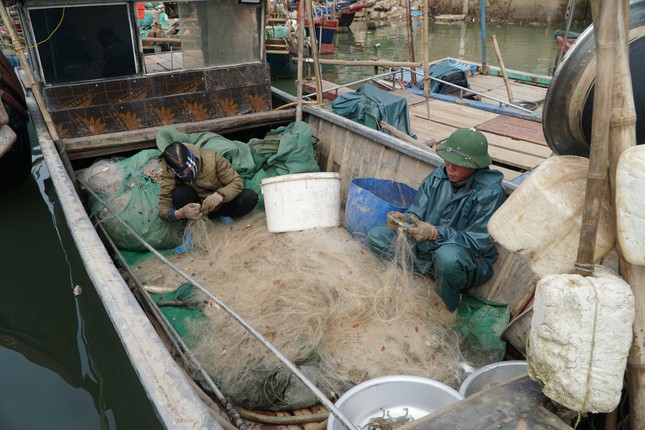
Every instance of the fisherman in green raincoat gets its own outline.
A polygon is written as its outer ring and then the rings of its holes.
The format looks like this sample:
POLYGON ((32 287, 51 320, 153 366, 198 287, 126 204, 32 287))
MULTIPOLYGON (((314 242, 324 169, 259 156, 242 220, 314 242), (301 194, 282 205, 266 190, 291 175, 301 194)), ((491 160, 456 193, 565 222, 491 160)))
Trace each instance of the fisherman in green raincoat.
POLYGON ((439 294, 450 312, 455 311, 460 303, 462 291, 482 284, 493 276, 493 265, 499 256, 495 244, 487 230, 488 221, 505 200, 505 194, 502 185, 502 172, 488 168, 492 161, 488 153, 488 144, 484 134, 473 129, 461 128, 452 133, 447 140, 436 148, 436 152, 445 162, 445 167, 438 167, 421 182, 413 204, 404 212, 388 212, 388 226, 374 227, 368 234, 368 246, 379 258, 392 259, 397 230, 403 228, 416 242, 413 247, 414 270, 435 280, 439 294))

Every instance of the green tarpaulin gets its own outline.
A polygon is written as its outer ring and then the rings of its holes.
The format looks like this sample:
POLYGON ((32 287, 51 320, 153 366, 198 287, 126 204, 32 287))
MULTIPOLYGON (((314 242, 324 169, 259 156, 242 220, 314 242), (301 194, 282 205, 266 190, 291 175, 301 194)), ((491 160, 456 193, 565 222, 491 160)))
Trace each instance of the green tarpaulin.
POLYGON ((379 123, 383 121, 403 132, 415 138, 417 137, 411 132, 407 102, 405 98, 391 94, 377 88, 370 84, 365 84, 354 92, 340 95, 332 102, 332 110, 336 113, 375 129, 379 129, 379 123))

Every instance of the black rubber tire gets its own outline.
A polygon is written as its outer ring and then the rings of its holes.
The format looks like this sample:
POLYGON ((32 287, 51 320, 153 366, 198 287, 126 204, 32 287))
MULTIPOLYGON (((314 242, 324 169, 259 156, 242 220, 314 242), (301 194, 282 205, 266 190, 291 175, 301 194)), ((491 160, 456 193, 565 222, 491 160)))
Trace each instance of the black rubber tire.
MULTIPOLYGON (((589 26, 576 40, 556 69, 547 93, 543 110, 543 129, 546 141, 553 152, 558 155, 575 155, 588 157, 591 138, 591 128, 595 71, 595 43, 593 26, 589 26)), ((637 144, 645 142, 645 82, 642 78, 642 66, 645 66, 645 36, 645 20, 645 0, 631 0, 630 5, 630 66, 637 119, 636 134, 637 144)))

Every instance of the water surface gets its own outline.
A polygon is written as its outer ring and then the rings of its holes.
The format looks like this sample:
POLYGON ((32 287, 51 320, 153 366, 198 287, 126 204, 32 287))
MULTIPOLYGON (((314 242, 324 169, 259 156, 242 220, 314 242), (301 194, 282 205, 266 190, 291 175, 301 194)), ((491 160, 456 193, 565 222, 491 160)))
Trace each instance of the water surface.
POLYGON ((105 429, 157 429, 162 428, 146 396, 92 285, 74 245, 46 166, 38 150, 33 155, 32 177, 18 187, 0 194, 0 229, 3 245, 0 249, 0 429, 7 430, 53 429, 80 430, 105 429), (82 289, 82 294, 75 297, 72 291, 78 284, 82 289))
MULTIPOLYGON (((494 35, 500 51, 502 61, 507 69, 542 75, 552 75, 559 48, 553 33, 559 28, 555 26, 516 25, 510 24, 487 24, 485 31, 485 43, 482 48, 482 30, 479 22, 448 22, 431 21, 429 25, 429 39, 428 48, 430 61, 449 57, 494 66, 500 66, 492 40, 494 35)), ((344 60, 367 60, 377 58, 398 61, 409 61, 408 30, 406 21, 388 22, 374 29, 368 29, 365 22, 355 21, 347 33, 337 32, 335 38, 335 52, 320 58, 344 60), (375 47, 379 43, 378 52, 375 47)), ((339 84, 346 84, 358 81, 376 73, 372 67, 359 67, 322 65, 322 79, 339 84)), ((415 18, 412 22, 412 36, 416 61, 421 62, 423 58, 422 27, 419 20, 415 18)), ((293 92, 293 80, 282 80, 275 85, 286 91, 293 92)), ((572 27, 570 31, 581 32, 584 27, 572 27)))

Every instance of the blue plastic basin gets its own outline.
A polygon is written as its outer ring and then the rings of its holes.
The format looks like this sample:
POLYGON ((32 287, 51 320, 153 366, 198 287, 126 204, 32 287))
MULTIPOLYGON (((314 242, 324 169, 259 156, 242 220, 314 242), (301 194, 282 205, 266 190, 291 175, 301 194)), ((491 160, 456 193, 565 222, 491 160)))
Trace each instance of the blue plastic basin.
POLYGON ((386 214, 391 211, 404 211, 413 203, 417 190, 407 185, 396 181, 373 178, 354 178, 350 185, 345 208, 345 229, 356 239, 364 242, 370 229, 374 227, 387 225, 386 214))

